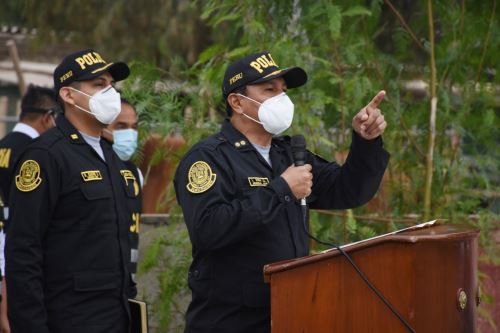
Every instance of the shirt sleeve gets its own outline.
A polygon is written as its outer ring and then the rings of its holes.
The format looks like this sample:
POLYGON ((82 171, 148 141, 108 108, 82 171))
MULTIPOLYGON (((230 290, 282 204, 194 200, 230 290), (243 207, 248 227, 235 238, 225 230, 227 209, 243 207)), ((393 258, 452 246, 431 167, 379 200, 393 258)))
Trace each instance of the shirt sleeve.
POLYGON ((59 184, 59 176, 58 167, 48 151, 38 149, 30 149, 21 156, 15 172, 10 197, 10 213, 9 230, 6 241, 6 257, 7 285, 9 297, 9 315, 12 332, 33 332, 50 333, 47 324, 47 313, 44 303, 44 285, 43 262, 44 234, 49 224, 50 218, 56 203, 59 184))
POLYGON ((313 168, 313 184, 312 193, 308 200, 310 207, 314 209, 340 209, 355 208, 368 202, 375 194, 379 187, 389 160, 389 154, 383 149, 383 145, 381 137, 371 140, 365 140, 353 131, 353 136, 350 151, 345 163, 341 166, 335 162, 329 162, 318 156, 313 154, 309 154, 307 162, 311 164, 313 168))
POLYGON ((144 186, 144 177, 140 168, 138 167, 136 167, 139 178, 139 183, 142 190, 144 186))
POLYGON ((216 151, 205 149, 200 149, 188 154, 178 167, 174 182, 178 202, 182 207, 185 219, 193 246, 199 249, 206 249, 211 250, 237 243, 260 229, 266 224, 278 220, 286 206, 293 203, 293 195, 288 185, 283 178, 278 177, 270 181, 268 186, 260 187, 241 193, 230 167, 223 156, 219 156, 216 151))

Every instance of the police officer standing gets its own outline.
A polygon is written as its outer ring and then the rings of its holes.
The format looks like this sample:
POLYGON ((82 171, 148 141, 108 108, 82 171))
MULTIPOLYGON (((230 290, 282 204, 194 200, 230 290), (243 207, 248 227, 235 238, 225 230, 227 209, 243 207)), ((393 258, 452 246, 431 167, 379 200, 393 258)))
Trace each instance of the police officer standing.
POLYGON ((130 180, 136 182, 137 195, 132 205, 128 205, 130 210, 128 214, 130 221, 129 235, 131 248, 129 264, 129 268, 134 284, 136 281, 135 276, 137 269, 139 238, 140 218, 142 210, 142 189, 144 181, 140 169, 130 160, 136 151, 138 143, 138 117, 135 108, 130 102, 121 97, 121 111, 117 118, 103 130, 102 137, 110 142, 114 151, 124 163, 132 174, 130 180))
POLYGON ((14 127, 11 132, 4 137, 0 142, 0 249, 0 266, 2 277, 2 298, 0 322, 0 332, 10 332, 7 315, 7 296, 4 276, 5 272, 4 247, 5 233, 9 210, 7 205, 9 197, 8 197, 13 177, 13 170, 19 157, 31 141, 47 130, 55 126, 55 118, 57 113, 58 107, 55 94, 53 89, 46 88, 33 85, 29 85, 27 90, 21 100, 21 111, 19 117, 19 121, 14 127))
POLYGON ((293 167, 290 137, 276 137, 292 124, 294 105, 286 94, 287 89, 301 86, 307 82, 307 74, 299 67, 280 69, 269 53, 263 52, 247 56, 231 64, 226 70, 222 87, 223 96, 226 101, 229 119, 224 122, 220 132, 196 144, 183 158, 177 170, 174 182, 177 198, 182 208, 192 244, 193 259, 189 272, 188 282, 193 295, 186 316, 186 333, 270 332, 270 288, 263 280, 263 266, 269 263, 308 255, 308 237, 304 229, 300 200, 307 197, 307 204, 314 209, 343 209, 359 206, 371 199, 377 190, 388 162, 388 154, 382 147, 381 135, 386 127, 386 123, 378 107, 386 92, 381 92, 353 118, 353 134, 350 152, 345 164, 341 166, 334 162, 329 162, 310 152, 306 152, 306 165, 293 167))
POLYGON ((128 258, 130 247, 128 236, 129 222, 126 205, 138 195, 127 168, 105 140, 100 140, 101 131, 116 118, 120 111, 120 96, 113 87, 114 82, 125 79, 130 73, 126 63, 108 63, 94 50, 89 49, 71 54, 64 58, 54 71, 54 85, 65 113, 56 119, 56 127, 46 132, 29 146, 18 161, 10 197, 11 214, 6 243, 6 258, 7 286, 9 297, 9 316, 12 332, 65 333, 69 332, 118 333, 128 332, 129 319, 127 299, 132 293, 131 279, 128 268, 128 258))

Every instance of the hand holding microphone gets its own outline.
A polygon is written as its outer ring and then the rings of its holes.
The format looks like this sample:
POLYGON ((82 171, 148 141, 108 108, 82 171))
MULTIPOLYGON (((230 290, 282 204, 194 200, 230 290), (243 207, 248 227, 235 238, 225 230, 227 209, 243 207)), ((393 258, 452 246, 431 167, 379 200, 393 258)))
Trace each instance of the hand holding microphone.
POLYGON ((304 137, 301 135, 296 135, 291 138, 292 155, 294 160, 294 165, 289 167, 281 176, 286 181, 295 197, 301 200, 301 205, 306 205, 305 198, 310 195, 313 182, 312 168, 310 164, 305 164, 306 150, 306 145, 304 137))

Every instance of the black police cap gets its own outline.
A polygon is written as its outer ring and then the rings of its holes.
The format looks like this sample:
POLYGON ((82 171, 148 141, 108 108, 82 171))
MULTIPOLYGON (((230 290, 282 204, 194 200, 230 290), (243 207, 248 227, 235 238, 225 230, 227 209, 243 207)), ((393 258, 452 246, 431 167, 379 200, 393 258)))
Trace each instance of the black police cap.
POLYGON ((301 67, 295 67, 280 69, 269 52, 260 52, 245 57, 230 64, 226 70, 222 86, 222 92, 224 99, 232 92, 241 87, 248 85, 262 83, 280 77, 284 79, 288 88, 294 88, 304 85, 307 81, 307 74, 301 67))
POLYGON ((115 81, 119 81, 128 77, 130 73, 130 70, 127 64, 123 62, 108 63, 103 59, 99 53, 92 49, 87 49, 70 54, 65 57, 62 61, 56 68, 53 75, 54 81, 54 88, 57 94, 61 87, 67 86, 73 82, 89 80, 93 79, 105 72, 109 72, 115 81))

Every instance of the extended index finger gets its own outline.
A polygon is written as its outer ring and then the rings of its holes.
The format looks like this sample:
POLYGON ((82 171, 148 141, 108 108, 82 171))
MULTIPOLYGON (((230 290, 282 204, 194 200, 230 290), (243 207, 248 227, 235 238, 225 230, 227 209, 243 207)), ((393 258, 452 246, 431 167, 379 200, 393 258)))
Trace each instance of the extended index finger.
POLYGON ((385 97, 386 93, 384 90, 381 90, 370 102, 368 105, 371 109, 376 109, 385 97))

